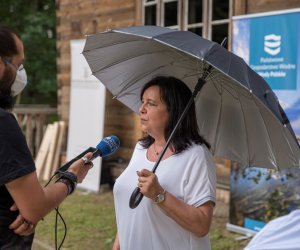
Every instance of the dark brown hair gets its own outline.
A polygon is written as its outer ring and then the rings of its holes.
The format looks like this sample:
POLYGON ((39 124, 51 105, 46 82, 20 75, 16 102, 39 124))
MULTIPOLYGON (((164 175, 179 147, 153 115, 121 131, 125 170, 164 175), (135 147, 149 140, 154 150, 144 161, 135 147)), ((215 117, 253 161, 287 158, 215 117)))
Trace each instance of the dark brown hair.
MULTIPOLYGON (((188 103, 192 95, 191 90, 187 86, 187 85, 180 80, 174 77, 168 76, 169 77, 162 76, 158 76, 146 83, 143 88, 141 92, 140 98, 142 99, 144 93, 149 87, 154 86, 158 86, 160 90, 161 99, 165 102, 169 115, 169 121, 167 126, 165 130, 165 137, 167 141, 172 131, 188 103)), ((209 149, 210 147, 209 143, 199 134, 195 108, 195 103, 193 102, 186 115, 179 126, 172 139, 170 144, 175 148, 175 153, 179 153, 184 150, 188 148, 192 143, 199 144, 205 144, 209 149)), ((145 137, 140 140, 141 144, 144 148, 148 148, 155 141, 150 135, 146 135, 145 137)))
POLYGON ((19 35, 7 27, 0 24, 0 60, 2 60, 5 66, 2 78, 0 80, 0 107, 4 109, 10 109, 13 107, 14 103, 14 99, 11 94, 11 86, 15 78, 16 74, 15 70, 9 65, 8 64, 6 60, 8 60, 19 52, 15 41, 15 36, 19 37, 20 39, 19 35))
POLYGON ((7 27, 0 24, 0 56, 5 58, 9 58, 17 54, 18 54, 18 49, 16 44, 15 41, 14 35, 20 38, 18 34, 7 27))

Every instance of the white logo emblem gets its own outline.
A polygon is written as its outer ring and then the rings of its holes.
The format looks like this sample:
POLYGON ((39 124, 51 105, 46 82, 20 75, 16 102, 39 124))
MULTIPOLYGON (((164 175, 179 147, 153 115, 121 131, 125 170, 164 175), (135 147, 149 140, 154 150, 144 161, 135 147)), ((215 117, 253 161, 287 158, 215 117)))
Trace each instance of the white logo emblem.
POLYGON ((271 34, 264 36, 264 51, 269 54, 273 56, 279 54, 281 49, 281 36, 279 35, 271 34))

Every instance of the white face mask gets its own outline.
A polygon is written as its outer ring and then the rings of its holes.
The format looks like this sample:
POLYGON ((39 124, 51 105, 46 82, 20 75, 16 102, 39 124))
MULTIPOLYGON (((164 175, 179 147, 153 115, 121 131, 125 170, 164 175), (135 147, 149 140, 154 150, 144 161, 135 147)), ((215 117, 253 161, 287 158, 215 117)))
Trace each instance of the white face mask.
POLYGON ((13 82, 11 89, 13 97, 14 96, 18 95, 26 86, 27 84, 27 75, 25 69, 25 68, 20 69, 22 70, 17 70, 16 78, 15 79, 14 84, 13 82))

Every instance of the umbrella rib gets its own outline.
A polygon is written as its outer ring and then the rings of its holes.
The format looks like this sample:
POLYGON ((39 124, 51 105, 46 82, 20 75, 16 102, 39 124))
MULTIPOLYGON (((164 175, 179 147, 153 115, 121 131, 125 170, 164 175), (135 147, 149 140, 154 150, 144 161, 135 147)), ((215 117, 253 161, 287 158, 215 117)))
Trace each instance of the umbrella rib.
MULTIPOLYGON (((116 99, 117 98, 119 98, 123 95, 121 93, 127 89, 129 87, 146 76, 153 73, 154 72, 160 69, 167 67, 172 64, 175 66, 174 61, 170 62, 172 63, 167 64, 157 67, 152 70, 148 72, 143 73, 145 74, 140 74, 137 78, 133 80, 129 80, 128 83, 125 83, 123 88, 118 92, 120 93, 115 94, 116 99), (130 82, 130 86, 129 84, 130 82)), ((195 75, 193 74, 189 75, 184 75, 186 76, 182 78, 184 79, 190 76, 191 76, 195 75)), ((178 67, 182 67, 182 65, 178 65, 178 67)), ((189 69, 188 67, 187 69, 189 69)))
MULTIPOLYGON (((295 157, 294 152, 289 141, 286 136, 284 132, 283 135, 283 136, 289 147, 290 151, 294 158, 293 159, 296 163, 297 161, 295 157)), ((279 167, 277 163, 275 154, 274 154, 272 154, 276 167, 277 171, 279 168, 279 167)), ((278 122, 278 118, 268 109, 266 110, 271 113, 269 114, 272 115, 278 122)), ((258 107, 257 102, 258 101, 262 101, 259 99, 257 99, 253 98, 256 100, 254 101, 257 107, 258 107)), ((269 142, 270 140, 270 145, 272 145, 271 142, 271 137, 268 132, 269 142)), ((259 112, 261 116, 263 121, 264 121, 264 124, 266 124, 263 118, 263 117, 260 112, 259 112)), ((280 124, 283 125, 283 129, 287 128, 282 123, 280 124)), ((266 131, 268 131, 267 128, 266 131)), ((273 149, 272 151, 272 153, 273 153, 273 149)), ((262 105, 264 105, 263 103, 262 105)), ((273 146, 271 147, 273 148, 273 146)), ((259 111, 259 108, 258 109, 259 111)), ((266 125, 265 126, 266 128, 266 125)))
MULTIPOLYGON (((187 55, 191 57, 192 58, 197 59, 197 62, 199 62, 199 58, 202 63, 204 59, 196 56, 190 53, 185 52, 187 51, 180 50, 174 46, 168 46, 173 50, 169 51, 167 50, 163 47, 162 50, 151 52, 145 53, 138 55, 130 57, 125 58, 124 60, 120 60, 104 67, 104 68, 97 69, 96 71, 93 71, 93 73, 97 73, 99 71, 107 69, 111 67, 120 63, 122 63, 131 59, 153 54, 153 55, 166 52, 166 54, 174 55, 173 54, 173 53, 178 55, 184 58, 185 55, 187 55)), ((160 46, 165 46, 167 44, 157 39, 152 39, 160 46)), ((108 48, 113 46, 116 45, 123 44, 121 43, 115 43, 115 44, 98 48, 99 49, 108 48)), ((141 40, 134 40, 132 41, 125 42, 127 43, 136 42, 141 40)), ((186 59, 184 60, 180 60, 183 61, 188 61, 191 59, 186 59)), ((205 62, 209 64, 211 63, 207 62, 205 62)), ((186 68, 189 69, 193 69, 191 68, 186 68)), ((86 51, 90 51, 92 50, 88 50, 86 51)), ((174 58, 173 55, 172 58, 174 58)))
POLYGON ((260 115, 264 125, 266 133, 267 133, 269 141, 269 145, 271 146, 271 154, 275 164, 276 170, 278 171, 279 169, 276 158, 275 154, 273 152, 273 147, 270 134, 269 133, 267 128, 266 123, 260 111, 260 109, 255 98, 253 98, 253 100, 258 110, 258 112, 260 115))
MULTIPOLYGON (((291 151, 293 156, 295 156, 294 153, 294 151, 289 141, 285 135, 285 133, 282 134, 284 134, 284 138, 287 143, 288 147, 289 145, 290 151, 291 151)), ((287 129, 286 125, 284 125, 284 129, 287 129)), ((294 161, 296 161, 297 163, 297 161, 294 157, 294 161)), ((300 161, 299 159, 299 163, 300 165, 300 161)))
MULTIPOLYGON (((103 70, 109 69, 109 68, 121 63, 123 63, 132 59, 137 59, 135 58, 141 57, 147 55, 154 55, 158 53, 162 53, 167 52, 164 54, 172 54, 168 51, 162 50, 163 51, 158 51, 152 52, 141 54, 137 56, 128 57, 122 60, 120 60, 105 66, 106 67, 103 67, 94 71, 93 70, 93 74, 95 74, 103 70)), ((172 64, 176 63, 176 61, 172 61, 172 62, 163 66, 168 66, 172 64)), ((189 59, 184 59, 180 61, 182 62, 189 61, 189 59)), ((187 69, 194 69, 191 67, 184 67, 187 69)), ((179 66, 182 67, 182 65, 179 66)))
MULTIPOLYGON (((223 79, 222 81, 226 81, 228 83, 226 85, 221 83, 218 85, 222 85, 225 91, 226 90, 234 99, 238 100, 238 97, 232 94, 231 91, 231 90, 235 91, 239 95, 241 95, 248 99, 251 98, 252 94, 249 94, 249 91, 250 90, 244 87, 243 90, 245 90, 245 93, 240 90, 233 87, 234 84, 228 84, 229 81, 227 79, 223 79), (248 94, 246 94, 247 92, 248 94)), ((222 75, 222 73, 216 69, 213 69, 215 70, 211 73, 216 72, 218 73, 212 74, 214 75, 210 74, 211 77, 210 78, 211 80, 216 79, 218 79, 218 75, 222 75)), ((218 89, 215 84, 216 89, 218 90, 218 89)), ((231 80, 232 78, 229 77, 231 80)), ((233 81, 234 83, 236 82, 234 81, 233 81)), ((228 77, 227 75, 225 76, 228 77)))
MULTIPOLYGON (((221 117, 223 105, 223 102, 222 93, 220 95, 221 99, 221 103, 219 111, 217 124, 216 131, 216 138, 215 136, 213 151, 214 151, 213 154, 215 154, 217 142, 219 135, 219 130, 221 117)), ((221 88, 222 89, 222 85, 221 88)), ((220 91, 222 92, 222 90, 220 91)))
POLYGON ((244 125, 246 134, 246 141, 247 149, 248 155, 247 153, 248 159, 248 166, 250 166, 250 150, 248 136, 247 137, 248 133, 248 132, 245 119, 245 114, 244 110, 240 97, 239 98, 240 101, 239 101, 241 109, 243 116, 244 125))
POLYGON ((135 58, 141 57, 147 55, 151 55, 151 54, 155 55, 157 53, 162 53, 165 51, 163 50, 161 51, 150 52, 142 54, 141 54, 137 56, 126 57, 125 59, 122 59, 118 61, 115 61, 115 62, 105 66, 106 67, 103 67, 92 72, 95 73, 96 73, 100 71, 105 70, 120 63, 122 63, 135 58))
MULTIPOLYGON (((202 60, 205 60, 205 58, 202 58, 197 55, 195 55, 192 53, 188 51, 186 51, 180 48, 173 45, 160 40, 155 38, 153 38, 153 40, 159 43, 174 49, 174 51, 178 53, 180 52, 184 54, 189 55, 194 58, 202 60)), ((209 50, 214 46, 212 46, 207 50, 209 50)), ((206 62, 211 65, 211 63, 207 61, 206 62)))

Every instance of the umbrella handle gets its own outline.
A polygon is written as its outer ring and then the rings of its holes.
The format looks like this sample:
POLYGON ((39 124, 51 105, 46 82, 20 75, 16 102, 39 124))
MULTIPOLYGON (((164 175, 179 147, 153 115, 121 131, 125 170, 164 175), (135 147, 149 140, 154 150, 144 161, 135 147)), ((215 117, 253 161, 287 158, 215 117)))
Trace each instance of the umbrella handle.
POLYGON ((136 187, 131 196, 129 201, 129 205, 131 209, 133 209, 137 207, 141 201, 144 195, 140 192, 140 188, 138 187, 136 187))

